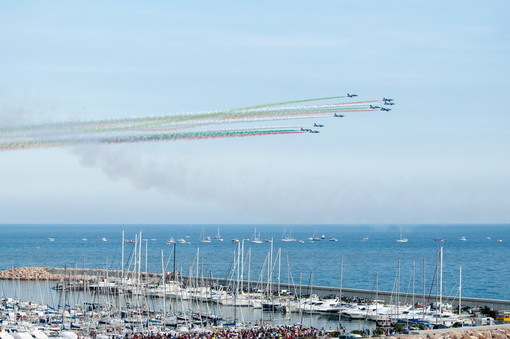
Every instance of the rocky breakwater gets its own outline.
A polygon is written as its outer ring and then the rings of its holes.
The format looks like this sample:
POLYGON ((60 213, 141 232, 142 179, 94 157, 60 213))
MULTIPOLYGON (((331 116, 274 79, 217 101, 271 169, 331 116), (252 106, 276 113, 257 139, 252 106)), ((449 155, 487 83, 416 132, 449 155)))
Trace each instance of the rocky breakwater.
POLYGON ((494 326, 484 326, 474 327, 454 328, 438 330, 422 331, 412 332, 412 334, 395 336, 388 336, 385 338, 404 339, 444 339, 448 338, 455 339, 510 339, 510 325, 496 325, 494 326))
POLYGON ((5 280, 50 280, 55 281, 61 279, 61 275, 59 274, 50 273, 48 268, 38 267, 19 267, 6 270, 0 271, 0 279, 5 280))

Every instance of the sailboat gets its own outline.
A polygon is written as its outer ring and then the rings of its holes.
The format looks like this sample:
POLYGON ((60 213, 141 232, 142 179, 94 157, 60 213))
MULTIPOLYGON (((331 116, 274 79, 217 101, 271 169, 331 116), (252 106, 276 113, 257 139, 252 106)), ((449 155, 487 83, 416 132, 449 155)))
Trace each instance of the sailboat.
POLYGON ((203 229, 199 240, 199 241, 203 243, 211 243, 211 237, 209 236, 205 236, 204 233, 203 229))
POLYGON ((292 242, 297 240, 291 236, 291 232, 288 233, 288 235, 285 228, 281 241, 284 242, 292 242))
POLYGON ((254 231, 254 235, 252 240, 251 241, 252 243, 256 243, 259 244, 264 242, 260 239, 260 231, 258 236, 257 237, 256 229, 255 227, 254 231))
POLYGON ((400 231, 400 238, 396 240, 397 242, 402 243, 407 243, 408 241, 408 239, 403 237, 402 228, 401 226, 400 231))
POLYGON ((218 227, 217 235, 213 238, 218 241, 222 241, 225 240, 221 237, 220 232, 218 227))
POLYGON ((434 241, 438 242, 442 242, 445 240, 441 238, 440 238, 437 232, 436 234, 436 238, 434 238, 434 241))

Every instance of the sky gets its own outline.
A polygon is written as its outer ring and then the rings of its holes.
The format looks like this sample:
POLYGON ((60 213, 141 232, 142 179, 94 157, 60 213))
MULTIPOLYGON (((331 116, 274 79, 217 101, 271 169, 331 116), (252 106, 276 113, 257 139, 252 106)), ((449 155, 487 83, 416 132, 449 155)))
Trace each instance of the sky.
POLYGON ((84 145, 0 152, 0 223, 227 224, 287 223, 292 224, 367 224, 510 223, 510 110, 505 100, 510 83, 510 24, 507 18, 510 8, 508 1, 426 1, 343 1, 172 2, 102 1, 20 1, 0 3, 0 126, 7 127, 39 123, 110 119, 210 111, 276 102, 358 93, 360 100, 395 98, 392 112, 353 113, 340 120, 328 116, 314 121, 325 125, 320 134, 283 135, 111 145, 84 145))

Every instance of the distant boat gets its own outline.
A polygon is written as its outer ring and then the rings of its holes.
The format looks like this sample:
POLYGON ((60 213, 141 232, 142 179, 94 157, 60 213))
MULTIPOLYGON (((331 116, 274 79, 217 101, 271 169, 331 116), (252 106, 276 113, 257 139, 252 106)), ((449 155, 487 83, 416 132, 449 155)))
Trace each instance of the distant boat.
POLYGON ((329 241, 336 242, 338 241, 338 239, 333 237, 334 238, 330 238, 329 241))
POLYGON ((202 237, 200 240, 200 242, 205 243, 211 243, 211 237, 207 236, 206 237, 202 237))
POLYGON ((135 240, 127 240, 126 238, 125 242, 130 243, 135 243, 135 240))
POLYGON ((186 240, 184 239, 178 239, 177 242, 182 244, 186 244, 186 240))
POLYGON ((463 236, 458 239, 461 241, 465 241, 468 239, 464 236, 463 236))
POLYGON ((363 237, 362 240, 362 242, 366 242, 370 239, 367 237, 363 237))
POLYGON ((500 239, 495 240, 498 242, 504 242, 502 241, 504 240, 500 239))
POLYGON ((204 243, 211 243, 211 237, 209 236, 205 236, 203 227, 202 230, 199 240, 199 242, 204 243))
POLYGON ((402 226, 400 229, 400 238, 396 240, 397 242, 402 243, 407 243, 408 241, 408 239, 404 237, 403 238, 402 226))
POLYGON ((256 243, 259 244, 264 242, 260 239, 260 231, 257 237, 256 229, 255 227, 254 231, 254 235, 252 240, 251 241, 252 243, 256 243))
POLYGON ((89 241, 87 240, 89 239, 85 238, 80 239, 83 241, 89 241))
POLYGON ((215 240, 219 241, 223 241, 225 240, 221 237, 219 228, 218 227, 217 234, 214 238, 215 240))
POLYGON ((102 236, 101 241, 106 242, 108 241, 106 237, 103 237, 102 236))
POLYGON ((439 237, 438 233, 436 233, 436 238, 433 239, 434 241, 439 242, 443 242, 444 240, 444 239, 439 237))
POLYGON ((312 242, 316 241, 320 241, 322 238, 315 235, 315 234, 314 232, 313 236, 308 238, 307 240, 308 240, 312 242))
POLYGON ((286 230, 287 229, 285 229, 283 234, 282 237, 281 241, 284 242, 292 242, 297 240, 291 236, 291 232, 290 231, 287 235, 286 230))
POLYGON ((489 237, 484 238, 487 240, 491 240, 493 238, 489 237))
POLYGON ((55 238, 50 237, 47 239, 51 242, 55 241, 55 238))
POLYGON ((323 233, 321 236, 321 239, 326 239, 326 237, 323 233))
POLYGON ((302 240, 299 240, 298 243, 304 243, 306 241, 302 240))
POLYGON ((172 237, 170 237, 166 242, 166 244, 174 244, 175 242, 174 238, 172 237))
POLYGON ((234 238, 230 241, 233 243, 239 243, 240 242, 238 238, 234 238))
POLYGON ((264 240, 266 241, 264 242, 272 243, 273 241, 273 239, 269 238, 264 240))

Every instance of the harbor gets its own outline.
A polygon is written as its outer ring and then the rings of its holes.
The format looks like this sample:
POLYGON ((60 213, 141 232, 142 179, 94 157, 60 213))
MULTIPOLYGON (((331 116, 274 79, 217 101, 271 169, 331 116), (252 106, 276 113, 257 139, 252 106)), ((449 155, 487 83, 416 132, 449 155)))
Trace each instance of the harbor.
MULTIPOLYGON (((110 279, 114 280, 121 277, 122 272, 118 270, 106 270, 75 268, 22 267, 8 270, 0 271, 0 280, 47 281, 56 281, 55 289, 60 289, 66 284, 67 288, 79 289, 96 288, 91 282, 96 281, 100 277, 104 280, 110 279), (75 284, 79 280, 82 284, 75 284)), ((292 291, 305 295, 315 294, 320 297, 340 294, 340 287, 316 286, 280 283, 280 284, 273 283, 272 289, 277 285, 281 290, 292 291)), ((388 303, 397 298, 396 292, 349 288, 343 287, 341 292, 344 297, 357 297, 368 300, 372 299, 381 300, 388 303)), ((510 311, 510 300, 493 299, 483 298, 461 297, 462 306, 473 307, 486 306, 496 311, 510 311)), ((203 285, 224 288, 233 284, 229 280, 222 278, 216 278, 189 276, 178 276, 185 286, 192 286, 197 280, 203 285)), ((439 296, 431 294, 426 294, 401 292, 397 297, 405 302, 411 300, 424 303, 439 302, 439 296)), ((141 272, 142 280, 155 284, 161 283, 162 273, 149 273, 141 272)), ((443 296, 443 298, 457 307, 459 300, 458 296, 443 296)), ((260 282, 243 280, 238 283, 242 286, 257 286, 260 282)), ((120 288, 113 284, 108 284, 111 293, 118 294, 120 288)), ((169 280, 173 279, 175 273, 171 272, 166 276, 169 280)), ((125 272, 131 276, 134 272, 125 272)))
MULTIPOLYGON (((260 333, 269 329, 282 334, 297 330, 319 337, 354 335, 366 336, 404 334, 447 328, 490 326, 510 322, 510 300, 494 298, 477 298, 463 294, 462 264, 454 277, 452 269, 445 269, 443 246, 434 246, 426 252, 434 254, 418 263, 397 258, 380 273, 373 266, 372 277, 361 275, 356 266, 359 260, 345 253, 364 251, 365 255, 380 250, 383 242, 372 234, 351 240, 339 233, 315 235, 306 244, 289 235, 282 235, 281 242, 273 237, 262 240, 261 231, 253 232, 253 239, 239 235, 238 230, 224 231, 231 241, 224 241, 218 229, 214 239, 201 229, 197 245, 192 244, 194 237, 177 234, 162 243, 160 234, 143 235, 139 232, 116 241, 114 232, 92 241, 89 234, 76 234, 71 238, 49 237, 45 247, 37 245, 35 251, 42 255, 39 266, 15 265, 0 271, 2 306, 1 318, 4 329, 20 331, 36 328, 47 336, 61 336, 67 331, 83 337, 119 337, 136 335, 147 336, 154 333, 193 337, 213 333, 226 337, 226 333, 260 333), (342 257, 327 265, 308 266, 320 262, 320 257, 309 256, 318 250, 323 257, 343 252, 342 257), (77 259, 45 255, 55 253, 79 253, 69 251, 73 246, 80 248, 83 259, 80 268, 77 259), (373 288, 354 288, 357 280, 365 287, 373 280, 373 288), (52 263, 67 262, 62 266, 48 266, 52 263)), ((407 243, 402 235, 390 239, 382 255, 411 250, 412 233, 406 232, 407 243)), ((446 245, 465 246, 466 240, 446 245)), ((432 239, 423 243, 440 243, 432 239)), ((293 232, 301 237, 305 232, 293 232)))
POLYGON ((317 329, 322 337, 333 331, 362 333, 366 335, 380 331, 390 334, 397 328, 405 332, 439 328, 482 326, 493 325, 496 319, 504 320, 505 310, 510 309, 510 301, 485 299, 399 293, 383 291, 321 286, 278 284, 274 283, 262 284, 256 281, 223 279, 197 276, 183 276, 176 272, 156 273, 144 273, 136 271, 25 267, 0 272, 2 291, 18 298, 3 297, 2 302, 2 322, 4 329, 37 327, 43 333, 53 334, 71 330, 83 337, 95 333, 113 337, 133 333, 203 333, 209 331, 222 331, 226 328, 240 330, 287 327, 292 328, 317 329), (33 300, 28 301, 26 291, 39 290, 39 297, 32 295, 33 300))

